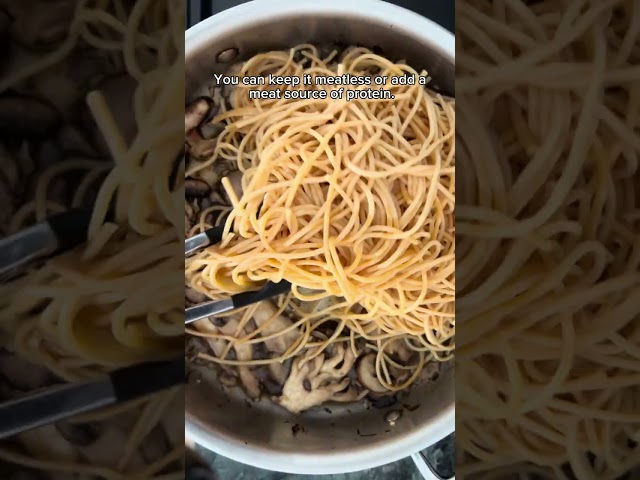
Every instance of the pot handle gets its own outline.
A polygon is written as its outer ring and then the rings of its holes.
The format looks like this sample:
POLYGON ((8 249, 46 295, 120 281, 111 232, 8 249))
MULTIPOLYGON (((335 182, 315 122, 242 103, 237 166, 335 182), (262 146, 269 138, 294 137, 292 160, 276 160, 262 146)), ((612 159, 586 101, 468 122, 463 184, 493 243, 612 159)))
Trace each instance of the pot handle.
POLYGON ((455 432, 454 432, 430 447, 422 451, 415 454, 411 457, 419 471, 425 480, 455 480, 455 432))

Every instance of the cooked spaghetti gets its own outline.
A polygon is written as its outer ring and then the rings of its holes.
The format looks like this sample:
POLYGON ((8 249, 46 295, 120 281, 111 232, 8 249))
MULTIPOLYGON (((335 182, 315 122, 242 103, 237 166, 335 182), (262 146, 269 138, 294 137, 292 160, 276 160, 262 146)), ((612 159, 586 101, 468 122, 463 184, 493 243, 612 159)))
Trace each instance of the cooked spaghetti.
MULTIPOLYGON (((212 123, 222 125, 211 156, 189 164, 186 177, 196 177, 225 162, 241 173, 241 182, 235 187, 227 176, 220 181, 231 204, 217 219, 225 224, 224 242, 201 251, 186 261, 186 284, 210 298, 220 298, 284 278, 293 284, 292 294, 279 302, 279 309, 253 329, 249 324, 257 307, 246 311, 232 335, 200 327, 192 334, 231 341, 220 356, 201 352, 200 356, 223 365, 263 365, 303 355, 308 362, 336 343, 348 342, 354 357, 374 351, 377 381, 388 391, 399 391, 413 384, 428 361, 445 361, 453 357, 455 322, 455 260, 454 216, 455 194, 455 100, 441 96, 420 84, 418 77, 427 78, 404 63, 394 63, 363 48, 351 48, 340 54, 336 49, 323 56, 314 45, 301 45, 290 50, 259 54, 230 70, 240 78, 263 77, 266 84, 250 88, 241 82, 228 93, 212 123), (267 359, 227 358, 231 346, 254 345, 288 334, 296 337, 285 349, 267 359), (331 99, 330 93, 339 89, 344 78, 352 78, 346 88, 362 92, 373 88, 375 77, 388 77, 383 86, 395 98, 359 99, 331 99), (249 91, 283 89, 290 92, 279 99, 250 99, 249 91), (389 354, 401 342, 412 352, 411 362, 402 365, 389 354), (284 87, 268 83, 270 74, 300 79, 299 84, 284 87), (273 327, 279 313, 290 311, 291 322, 284 331, 273 327), (413 85, 393 85, 390 77, 408 75, 416 79, 413 85), (390 363, 404 370, 401 379, 391 377, 390 363), (333 325, 327 333, 316 335, 328 321, 333 325), (324 77, 338 79, 331 83, 316 79, 324 77), (311 93, 326 91, 325 99, 311 93)), ((208 227, 206 209, 191 234, 208 227)))
MULTIPOLYGON (((86 207, 87 194, 97 189, 87 245, 48 261, 45 265, 2 287, 0 329, 9 337, 15 354, 47 369, 66 381, 83 380, 134 362, 180 354, 183 348, 182 288, 179 281, 182 260, 175 257, 182 239, 179 210, 183 193, 179 185, 170 185, 169 178, 182 145, 181 116, 183 105, 183 4, 177 0, 133 2, 80 0, 76 5, 66 39, 53 51, 0 77, 0 91, 18 88, 43 76, 49 81, 58 75, 57 67, 77 50, 99 52, 107 58, 110 68, 134 82, 133 109, 129 114, 135 127, 129 142, 101 90, 92 92, 86 100, 115 164, 98 160, 63 160, 38 175, 35 196, 14 215, 11 227, 14 231, 69 207, 86 207), (50 200, 56 182, 69 170, 83 172, 81 181, 69 205, 50 200)), ((105 435, 100 446, 71 445, 61 457, 36 444, 38 437, 47 438, 52 447, 65 441, 52 425, 15 437, 28 454, 23 454, 9 446, 0 450, 1 460, 43 470, 111 479, 138 478, 183 478, 182 397, 178 388, 149 398, 72 419, 70 424, 82 426, 86 422, 103 422, 105 435), (150 442, 170 443, 154 456, 141 455, 150 442), (171 414, 181 423, 171 429, 171 414), (179 436, 170 438, 177 429, 179 436)))
POLYGON ((458 338, 456 382, 458 427, 456 435, 461 456, 457 473, 460 478, 616 479, 640 467, 640 210, 638 156, 640 149, 640 72, 639 1, 524 2, 466 0, 458 3, 458 39, 465 54, 458 57, 456 80, 461 168, 457 223, 459 238, 457 314, 462 324, 458 338))

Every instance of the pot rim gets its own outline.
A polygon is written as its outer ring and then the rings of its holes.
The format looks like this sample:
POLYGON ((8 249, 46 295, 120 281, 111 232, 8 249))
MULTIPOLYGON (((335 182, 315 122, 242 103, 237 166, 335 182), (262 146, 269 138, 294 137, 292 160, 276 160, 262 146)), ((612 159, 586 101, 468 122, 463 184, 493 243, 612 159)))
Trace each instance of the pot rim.
MULTIPOLYGON (((279 450, 275 444, 272 448, 260 447, 243 442, 212 429, 185 411, 185 436, 203 447, 236 461, 263 469, 298 474, 332 474, 352 472, 387 464, 407 457, 435 443, 455 431, 455 402, 449 405, 427 423, 407 434, 385 443, 340 451, 312 452, 295 452, 279 450)), ((221 12, 208 18, 188 29, 185 34, 185 59, 208 44, 212 37, 223 38, 234 30, 254 21, 267 22, 291 16, 332 15, 356 16, 362 19, 378 23, 389 22, 389 27, 414 37, 421 37, 443 56, 455 63, 455 38, 453 34, 432 21, 404 8, 378 0, 286 0, 255 0, 221 12)))

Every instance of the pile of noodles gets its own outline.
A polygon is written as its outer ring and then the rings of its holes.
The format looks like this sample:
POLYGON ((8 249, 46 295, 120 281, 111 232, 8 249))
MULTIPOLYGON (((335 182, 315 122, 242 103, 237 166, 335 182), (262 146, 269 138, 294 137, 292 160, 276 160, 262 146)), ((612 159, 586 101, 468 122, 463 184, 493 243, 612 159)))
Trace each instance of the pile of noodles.
MULTIPOLYGON (((247 87, 240 81, 230 97, 231 109, 224 109, 212 120, 225 126, 211 159, 188 167, 187 177, 212 166, 219 161, 233 162, 242 173, 242 195, 234 191, 228 179, 221 180, 233 204, 226 218, 224 240, 186 260, 187 285, 215 299, 284 279, 294 287, 282 310, 294 299, 299 303, 334 298, 335 303, 312 313, 300 314, 294 327, 304 333, 286 354, 269 361, 284 361, 310 345, 312 332, 329 319, 339 322, 332 335, 319 346, 316 355, 332 342, 350 340, 355 351, 355 339, 364 338, 378 351, 377 372, 381 383, 393 390, 404 388, 416 379, 423 365, 430 360, 447 360, 453 356, 455 327, 455 213, 455 101, 435 93, 424 85, 427 76, 402 63, 394 63, 363 48, 352 48, 336 61, 336 50, 322 59, 314 46, 302 45, 288 51, 260 53, 232 70, 239 77, 265 77, 265 86, 247 87), (411 377, 401 385, 393 385, 386 370, 385 344, 403 340, 417 354, 411 377), (327 90, 327 99, 249 99, 250 89, 308 90, 327 90), (385 88, 394 98, 384 99, 331 99, 329 93, 340 88, 359 90, 385 88), (345 77, 371 77, 370 85, 316 85, 316 77, 345 77), (268 74, 300 78, 299 86, 269 84, 268 74), (391 77, 409 74, 416 80, 412 85, 394 85, 391 77), (378 87, 374 77, 386 77, 378 87)), ((235 343, 263 341, 259 334, 266 326, 246 336, 230 339, 235 343)), ((248 363, 224 358, 208 357, 219 363, 233 364, 248 363)))

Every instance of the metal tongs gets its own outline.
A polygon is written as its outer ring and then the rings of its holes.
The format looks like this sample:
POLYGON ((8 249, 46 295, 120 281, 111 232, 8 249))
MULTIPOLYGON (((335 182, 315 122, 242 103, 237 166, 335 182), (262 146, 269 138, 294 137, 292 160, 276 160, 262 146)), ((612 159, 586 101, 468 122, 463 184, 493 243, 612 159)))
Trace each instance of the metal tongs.
POLYGON ((184 357, 170 361, 162 361, 139 364, 117 370, 100 379, 84 383, 59 385, 0 404, 0 440, 22 432, 103 407, 125 402, 146 396, 181 384, 185 382, 184 357))
MULTIPOLYGON (((0 440, 25 431, 89 411, 142 397, 184 383, 184 356, 174 360, 142 363, 119 369, 99 379, 83 383, 61 384, 19 397, 0 404, 0 440)), ((24 273, 26 268, 37 262, 63 253, 84 243, 87 239, 91 215, 90 210, 72 209, 52 216, 41 222, 0 240, 0 280, 9 280, 24 273)))
MULTIPOLYGON (((260 290, 240 293, 232 296, 226 299, 207 302, 193 307, 185 309, 185 324, 189 324, 202 319, 245 307, 263 300, 290 292, 291 288, 291 284, 284 279, 277 283, 267 282, 260 290)), ((190 238, 185 241, 185 256, 191 255, 201 248, 218 243, 222 240, 224 228, 223 226, 211 228, 197 235, 190 238)))
POLYGON ((0 278, 4 278, 19 274, 23 268, 36 261, 44 258, 62 253, 86 242, 91 215, 91 211, 79 209, 73 209, 62 213, 52 216, 41 222, 0 240, 0 278))

